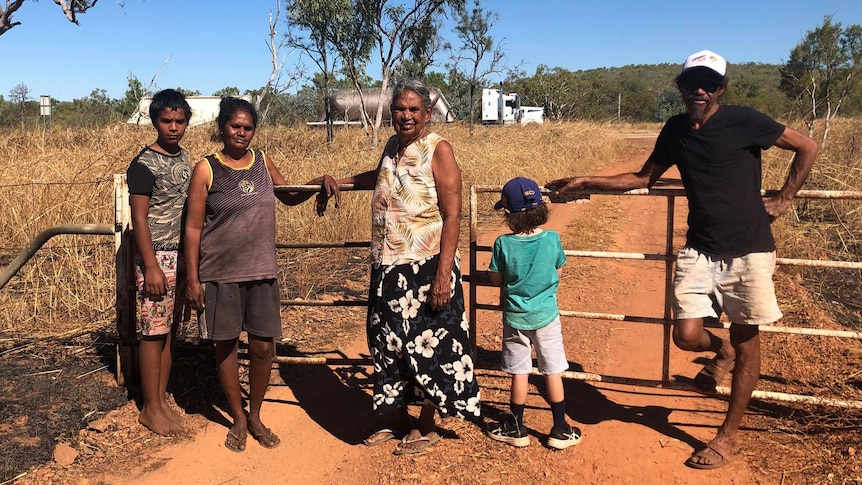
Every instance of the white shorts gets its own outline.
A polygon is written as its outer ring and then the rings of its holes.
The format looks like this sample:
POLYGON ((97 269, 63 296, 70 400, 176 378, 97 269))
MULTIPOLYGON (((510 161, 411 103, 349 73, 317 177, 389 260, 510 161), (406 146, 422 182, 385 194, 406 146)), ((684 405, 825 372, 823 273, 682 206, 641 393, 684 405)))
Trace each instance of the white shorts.
POLYGON ((510 374, 529 374, 532 370, 531 345, 535 348, 538 362, 538 371, 544 375, 553 375, 568 370, 569 366, 565 353, 563 343, 560 318, 558 317, 549 324, 536 330, 520 330, 504 324, 503 329, 502 370, 510 374))
POLYGON ((733 324, 760 325, 774 323, 782 317, 776 298, 772 279, 776 259, 775 252, 761 252, 732 257, 706 253, 690 247, 684 247, 678 255, 674 282, 674 299, 673 310, 675 319, 702 318, 718 318, 723 310, 733 324))

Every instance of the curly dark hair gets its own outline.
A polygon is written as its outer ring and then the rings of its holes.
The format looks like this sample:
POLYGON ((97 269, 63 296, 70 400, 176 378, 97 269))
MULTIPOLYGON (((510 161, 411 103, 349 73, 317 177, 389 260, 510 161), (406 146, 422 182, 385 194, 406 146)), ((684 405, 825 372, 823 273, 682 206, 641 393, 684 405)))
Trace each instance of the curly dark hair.
POLYGON ((174 110, 182 110, 185 114, 187 122, 189 121, 192 115, 191 109, 184 95, 178 91, 173 89, 166 89, 159 92, 154 95, 148 110, 151 121, 155 124, 162 109, 167 108, 174 110))
POLYGON ((531 232, 536 228, 546 223, 549 219, 550 210, 544 202, 542 202, 531 210, 519 212, 506 212, 504 216, 507 224, 511 231, 516 234, 522 234, 531 232))

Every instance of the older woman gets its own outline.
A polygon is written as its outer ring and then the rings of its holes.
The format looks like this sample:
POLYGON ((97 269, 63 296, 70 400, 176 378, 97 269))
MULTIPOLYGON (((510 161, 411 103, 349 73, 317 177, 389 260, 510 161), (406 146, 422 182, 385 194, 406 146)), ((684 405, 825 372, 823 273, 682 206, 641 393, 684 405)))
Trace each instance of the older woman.
MULTIPOLYGON (((418 81, 402 81, 395 86, 390 108, 395 135, 389 139, 376 169, 343 179, 339 183, 374 188, 372 203, 372 264, 367 321, 367 338, 374 364, 373 409, 386 422, 363 442, 370 447, 401 437, 394 454, 420 453, 440 439, 435 426, 435 410, 443 417, 479 418, 479 388, 473 373, 473 362, 457 255, 461 206, 461 172, 449 143, 428 129, 432 108, 428 87, 418 81), (406 408, 411 404, 421 405, 420 417, 414 424, 406 408)), ((325 208, 325 195, 318 197, 318 212, 325 208)))
MULTIPOLYGON (((199 308, 205 308, 205 338, 214 340, 219 378, 234 422, 225 439, 226 449, 243 452, 249 434, 265 448, 279 446, 280 438, 262 423, 260 415, 261 405, 268 387, 274 351, 274 337, 282 336, 275 244, 275 198, 287 205, 295 205, 311 197, 313 192, 274 194, 273 185, 288 185, 270 158, 260 150, 250 150, 249 146, 256 131, 258 116, 253 106, 245 100, 229 97, 222 100, 217 121, 223 148, 197 164, 190 181, 185 232, 185 251, 188 273, 188 294, 190 301, 199 308), (249 386, 249 409, 247 415, 242 404, 238 370, 238 341, 242 330, 247 331, 250 357, 249 386)), ((337 191, 334 178, 325 175, 307 184, 323 184, 322 193, 337 191)))

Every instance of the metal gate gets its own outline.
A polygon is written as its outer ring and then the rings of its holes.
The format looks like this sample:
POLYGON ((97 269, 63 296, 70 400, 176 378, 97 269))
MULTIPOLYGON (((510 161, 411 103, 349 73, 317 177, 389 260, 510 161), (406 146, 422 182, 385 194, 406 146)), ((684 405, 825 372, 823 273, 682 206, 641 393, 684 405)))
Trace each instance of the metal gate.
MULTIPOLYGON (((124 173, 114 176, 115 224, 91 224, 55 226, 40 233, 0 274, 0 290, 51 236, 60 234, 88 234, 114 237, 116 256, 116 301, 118 342, 117 353, 117 379, 120 386, 137 379, 137 347, 134 272, 132 262, 133 237, 127 185, 124 173)), ((584 312, 571 309, 561 309, 561 316, 663 325, 662 375, 660 379, 642 379, 569 371, 563 373, 564 378, 590 381, 685 390, 695 390, 694 386, 670 381, 669 376, 672 320, 670 309, 673 264, 676 256, 673 252, 673 240, 675 199, 685 195, 682 189, 640 189, 626 192, 597 191, 592 194, 665 197, 667 209, 664 252, 658 254, 565 250, 567 257, 582 258, 605 258, 629 260, 660 261, 664 262, 664 318, 655 318, 617 314, 584 312)), ((478 193, 499 193, 501 185, 471 185, 469 195, 469 272, 464 275, 464 282, 469 285, 469 314, 472 344, 475 351, 477 310, 501 310, 500 305, 476 304, 477 286, 489 286, 486 272, 476 267, 477 254, 482 251, 491 251, 491 247, 478 245, 478 193)), ((759 399, 854 408, 862 408, 862 402, 755 390, 752 396, 759 399)), ((862 332, 771 326, 760 326, 761 332, 862 339, 862 332)), ((370 359, 276 356, 275 362, 294 364, 327 364, 370 365, 370 359)), ((777 258, 778 265, 831 268, 862 269, 862 263, 830 260, 810 260, 777 258)), ((803 199, 839 199, 862 200, 862 191, 802 191, 796 197, 803 199)), ((312 306, 363 307, 368 303, 364 300, 284 300, 283 305, 312 306)), ((278 244, 277 248, 345 248, 370 247, 369 241, 343 241, 345 242, 278 244)), ((319 186, 278 186, 275 191, 318 191, 319 186)), ((730 388, 718 387, 715 393, 729 396, 730 388)), ((357 190, 351 185, 344 185, 340 188, 346 192, 357 190)), ((778 191, 763 191, 764 196, 774 196, 778 191)), ((716 324, 711 326, 726 328, 730 325, 716 324)))
MULTIPOLYGON (((683 189, 657 189, 653 188, 628 191, 602 191, 582 192, 586 194, 665 197, 666 201, 665 246, 664 253, 656 254, 565 250, 567 257, 602 258, 664 262, 664 305, 663 319, 629 315, 585 312, 567 309, 560 309, 561 316, 570 317, 663 325, 662 379, 639 379, 580 372, 564 372, 562 377, 571 379, 693 391, 698 391, 693 385, 670 381, 669 374, 672 324, 671 307, 673 268, 676 256, 673 252, 674 215, 676 198, 686 196, 683 189)), ((476 286, 489 285, 487 277, 476 267, 477 253, 481 251, 491 251, 492 247, 478 245, 478 193, 500 193, 502 186, 476 185, 470 187, 470 241, 469 272, 471 276, 469 317, 475 346, 477 309, 502 311, 501 305, 476 304, 476 286)), ((862 401, 852 401, 793 394, 755 390, 751 397, 767 400, 856 408, 862 408, 862 401)), ((814 329, 765 325, 760 327, 761 332, 862 339, 862 332, 814 329)), ((777 258, 777 264, 789 266, 804 266, 830 268, 862 269, 862 262, 777 258)), ((838 191, 800 190, 796 197, 802 199, 841 199, 862 200, 862 191, 838 191)), ((730 388, 720 386, 715 390, 718 395, 730 395, 730 388)), ((776 195, 778 191, 761 191, 767 197, 776 195)), ((729 324, 717 324, 707 327, 729 328, 729 324)), ((539 374, 534 367, 533 374, 539 374)))

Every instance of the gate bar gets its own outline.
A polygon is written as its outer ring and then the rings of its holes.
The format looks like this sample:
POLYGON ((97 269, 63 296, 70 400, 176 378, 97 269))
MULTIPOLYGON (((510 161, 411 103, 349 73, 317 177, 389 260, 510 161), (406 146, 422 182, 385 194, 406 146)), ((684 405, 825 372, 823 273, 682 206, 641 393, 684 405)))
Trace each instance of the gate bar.
MULTIPOLYGON (((666 196, 667 205, 665 254, 651 254, 637 253, 565 250, 566 256, 660 261, 665 261, 665 297, 663 318, 636 317, 624 315, 560 310, 561 315, 592 319, 602 319, 664 325, 661 381, 608 376, 587 373, 563 372, 563 377, 576 379, 685 390, 697 390, 694 386, 670 381, 669 375, 672 322, 671 308, 674 255, 673 250, 673 223, 675 198, 686 195, 684 189, 645 188, 628 191, 581 191, 571 196, 573 201, 579 195, 643 195, 666 196)), ((474 354, 476 350, 475 322, 477 309, 500 311, 502 306, 476 303, 476 285, 489 286, 486 278, 480 278, 486 272, 477 270, 476 255, 478 251, 491 251, 491 247, 477 245, 478 231, 478 192, 500 192, 501 186, 470 186, 470 274, 480 276, 472 281, 470 287, 470 320, 474 354)), ((854 408, 862 408, 862 402, 755 390, 751 397, 781 401, 854 408)), ((763 325, 759 327, 764 332, 862 339, 862 332, 763 325)), ((776 263, 780 265, 851 269, 862 269, 862 262, 776 258, 776 263)), ((797 198, 862 200, 862 191, 843 191, 799 190, 797 198)), ((705 327, 730 328, 730 323, 705 323, 705 327)), ((779 190, 761 190, 762 196, 773 196, 779 194, 779 190)), ((718 387, 716 394, 729 395, 730 389, 718 387)), ((533 374, 539 373, 533 368, 533 374)))
POLYGON ((114 226, 106 224, 66 224, 51 227, 40 232, 19 254, 13 261, 9 263, 0 275, 0 289, 2 289, 11 279, 36 253, 46 242, 55 236, 62 235, 114 235, 114 226))

